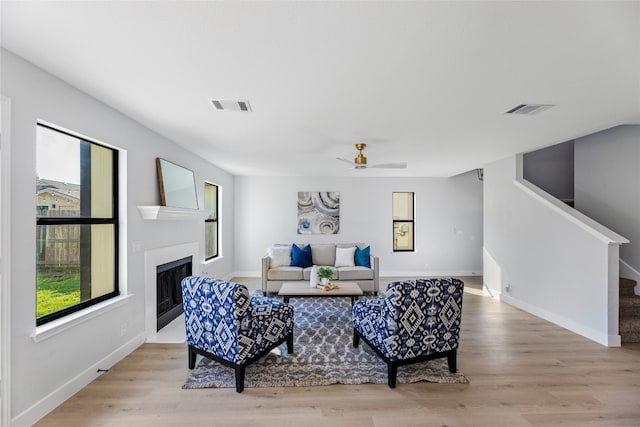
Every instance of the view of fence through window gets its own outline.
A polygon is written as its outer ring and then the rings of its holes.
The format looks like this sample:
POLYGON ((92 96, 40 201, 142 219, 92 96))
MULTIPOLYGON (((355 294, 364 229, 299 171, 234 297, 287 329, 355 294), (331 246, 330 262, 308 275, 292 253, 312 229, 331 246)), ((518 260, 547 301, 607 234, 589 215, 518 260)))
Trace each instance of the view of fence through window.
POLYGON ((43 125, 37 125, 36 163, 36 211, 37 215, 36 242, 37 281, 36 286, 36 311, 37 325, 89 305, 117 293, 115 274, 117 217, 116 216, 114 190, 117 186, 114 180, 117 158, 114 150, 43 125))

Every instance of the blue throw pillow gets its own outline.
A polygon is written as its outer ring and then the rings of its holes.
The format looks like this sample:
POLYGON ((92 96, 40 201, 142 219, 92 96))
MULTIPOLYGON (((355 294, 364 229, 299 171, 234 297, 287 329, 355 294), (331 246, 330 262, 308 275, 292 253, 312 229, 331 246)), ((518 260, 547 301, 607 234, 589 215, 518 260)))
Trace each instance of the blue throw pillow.
POLYGON ((305 246, 305 248, 301 249, 295 244, 292 245, 291 260, 291 266, 295 266, 303 268, 309 267, 313 265, 312 258, 311 249, 310 245, 305 246))
POLYGON ((367 248, 361 249, 358 247, 356 247, 355 256, 355 265, 364 267, 371 268, 370 261, 370 246, 365 247, 367 248))

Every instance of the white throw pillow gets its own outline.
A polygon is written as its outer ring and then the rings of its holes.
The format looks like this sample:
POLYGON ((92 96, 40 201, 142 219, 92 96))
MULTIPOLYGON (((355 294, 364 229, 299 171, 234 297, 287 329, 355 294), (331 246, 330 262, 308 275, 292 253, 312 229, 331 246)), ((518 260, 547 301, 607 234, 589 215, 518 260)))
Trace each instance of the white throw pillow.
POLYGON ((335 267, 351 267, 355 266, 354 255, 355 257, 355 253, 356 247, 344 248, 336 247, 336 256, 335 267))
POLYGON ((267 254, 270 258, 270 266, 271 268, 283 266, 290 266, 291 262, 291 248, 287 246, 282 247, 271 247, 267 249, 267 254))

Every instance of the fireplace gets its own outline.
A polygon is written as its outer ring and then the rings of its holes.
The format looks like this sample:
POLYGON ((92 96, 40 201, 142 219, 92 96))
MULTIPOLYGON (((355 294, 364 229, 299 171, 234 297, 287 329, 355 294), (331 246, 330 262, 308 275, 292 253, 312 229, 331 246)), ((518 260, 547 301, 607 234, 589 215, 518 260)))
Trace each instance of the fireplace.
POLYGON ((200 254, 198 242, 187 242, 169 246, 149 249, 144 252, 144 269, 145 291, 145 329, 147 342, 184 342, 183 336, 175 341, 171 339, 168 341, 164 338, 160 341, 158 336, 157 325, 157 266, 165 264, 191 256, 192 264, 192 275, 200 275, 201 271, 200 254))
POLYGON ((181 285, 182 278, 192 275, 192 257, 188 256, 180 259, 156 266, 156 293, 157 307, 156 311, 157 321, 157 332, 181 314, 183 313, 183 307, 181 285))

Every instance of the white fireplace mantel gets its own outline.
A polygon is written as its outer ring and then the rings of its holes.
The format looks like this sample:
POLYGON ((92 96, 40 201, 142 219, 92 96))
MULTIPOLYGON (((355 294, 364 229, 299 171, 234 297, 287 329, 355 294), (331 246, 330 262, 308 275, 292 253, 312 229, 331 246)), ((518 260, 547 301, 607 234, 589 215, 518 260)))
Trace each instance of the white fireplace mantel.
POLYGON ((137 206, 138 209, 143 219, 148 220, 203 220, 209 217, 212 211, 162 206, 137 206))

